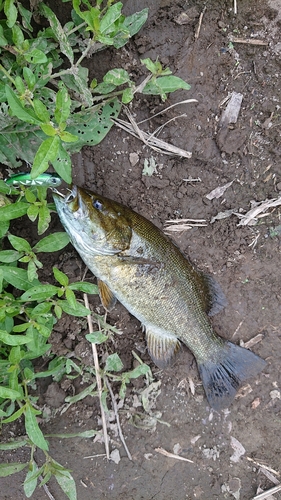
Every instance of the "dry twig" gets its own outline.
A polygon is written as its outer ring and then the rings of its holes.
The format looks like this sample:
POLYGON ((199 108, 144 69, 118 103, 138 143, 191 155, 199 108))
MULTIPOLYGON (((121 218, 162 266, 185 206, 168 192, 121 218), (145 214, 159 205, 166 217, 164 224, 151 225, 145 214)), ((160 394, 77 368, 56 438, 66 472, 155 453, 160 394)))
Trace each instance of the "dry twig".
POLYGON ((237 37, 232 37, 231 36, 230 41, 236 43, 241 43, 253 45, 266 46, 268 45, 268 42, 265 42, 262 40, 250 38, 245 38, 245 39, 237 37))
POLYGON ((107 378, 108 377, 105 377, 105 381, 110 393, 111 398, 114 412, 118 429, 120 439, 124 447, 126 452, 129 459, 130 460, 132 460, 132 457, 129 451, 124 438, 120 423, 117 405, 116 402, 111 386, 107 378))
MULTIPOLYGON (((96 376, 98 392, 100 405, 101 415, 103 430, 105 446, 106 456, 109 460, 109 441, 107 432, 107 428, 105 414, 102 402, 102 384, 100 374, 100 370, 97 351, 96 345, 91 342, 94 361, 96 376)), ((94 332, 91 315, 88 315, 87 317, 89 332, 92 333, 94 332)), ((89 305, 88 298, 87 294, 83 294, 84 301, 85 307, 89 309, 89 305)))
POLYGON ((165 220, 164 232, 166 231, 175 232, 179 232, 187 230, 192 228, 193 227, 202 227, 207 226, 206 221, 205 219, 174 219, 170 220, 165 220))
POLYGON ((274 474, 278 476, 280 475, 279 472, 276 471, 270 467, 260 463, 259 462, 255 460, 250 457, 247 456, 246 458, 249 462, 250 461, 258 466, 263 468, 274 474))
POLYGON ((274 487, 266 491, 255 496, 252 500, 264 500, 268 498, 272 495, 280 491, 281 489, 281 484, 279 485, 274 487))
POLYGON ((199 21, 198 26, 195 33, 195 40, 197 40, 199 36, 201 28, 203 17, 206 10, 206 4, 205 6, 199 17, 199 21))
POLYGON ((115 124, 121 128, 135 137, 139 139, 152 149, 163 154, 181 156, 179 157, 191 158, 192 153, 165 142, 155 136, 156 130, 153 134, 149 134, 141 130, 131 114, 127 109, 126 111, 129 121, 129 122, 117 118, 113 120, 115 124))
POLYGON ((167 451, 161 447, 159 448, 155 448, 155 451, 161 454, 170 458, 172 458, 183 461, 186 461, 190 463, 194 463, 193 461, 175 454, 171 453, 167 451))

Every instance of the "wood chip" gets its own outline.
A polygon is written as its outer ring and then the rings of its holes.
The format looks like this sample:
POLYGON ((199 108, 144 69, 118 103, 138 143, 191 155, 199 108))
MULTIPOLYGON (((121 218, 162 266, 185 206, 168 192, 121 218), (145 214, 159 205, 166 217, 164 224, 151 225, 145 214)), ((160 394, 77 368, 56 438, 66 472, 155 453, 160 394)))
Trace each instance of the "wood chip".
POLYGON ((258 343, 263 340, 263 334, 257 334, 257 335, 248 341, 244 343, 244 347, 248 349, 249 349, 258 343))
POLYGON ((236 123, 238 118, 242 103, 243 98, 243 94, 235 92, 232 92, 230 99, 227 105, 225 110, 222 113, 220 121, 220 125, 221 127, 225 127, 231 123, 236 123))

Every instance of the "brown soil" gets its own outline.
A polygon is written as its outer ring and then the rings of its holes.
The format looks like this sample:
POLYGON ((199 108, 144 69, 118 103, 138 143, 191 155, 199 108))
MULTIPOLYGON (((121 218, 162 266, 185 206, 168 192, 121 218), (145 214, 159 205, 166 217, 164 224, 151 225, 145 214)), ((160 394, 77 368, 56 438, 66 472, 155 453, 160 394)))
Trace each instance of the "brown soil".
MULTIPOLYGON (((174 366, 166 371, 158 371, 146 354, 144 336, 139 323, 119 303, 108 317, 108 321, 124 331, 122 336, 115 336, 107 349, 118 352, 127 370, 133 367, 132 349, 150 366, 161 390, 150 413, 150 419, 136 419, 136 413, 145 416, 144 408, 135 406, 138 393, 145 388, 145 380, 137 380, 128 386, 126 401, 120 412, 121 426, 133 460, 129 461, 116 431, 115 421, 111 414, 109 426, 110 448, 120 450, 120 464, 105 460, 103 443, 93 440, 50 438, 50 453, 60 463, 72 470, 77 486, 79 500, 123 499, 127 500, 252 499, 260 486, 264 491, 275 485, 261 470, 260 463, 280 473, 281 421, 281 380, 280 376, 281 334, 280 208, 271 208, 253 225, 240 226, 237 214, 209 223, 217 213, 232 209, 241 216, 249 211, 253 201, 259 202, 281 196, 281 172, 280 168, 281 44, 280 40, 281 0, 238 0, 238 14, 234 16, 232 0, 210 0, 206 5, 198 40, 194 35, 205 4, 204 0, 175 1, 159 0, 152 3, 149 20, 140 33, 118 53, 109 50, 99 54, 89 62, 93 76, 101 77, 110 67, 124 67, 140 82, 144 74, 139 58, 156 57, 191 85, 191 90, 172 94, 164 105, 158 98, 141 96, 130 111, 140 121, 181 100, 195 98, 198 104, 182 104, 140 126, 150 132, 172 118, 159 137, 193 153, 192 159, 178 159, 155 152, 115 126, 103 142, 95 148, 86 148, 74 158, 74 178, 76 183, 95 190, 134 209, 162 227, 167 219, 184 218, 205 219, 207 225, 190 229, 174 235, 175 242, 199 268, 213 273, 222 286, 228 299, 228 306, 212 320, 217 333, 237 343, 247 341, 262 333, 261 341, 251 348, 268 362, 260 377, 245 385, 230 408, 220 414, 211 410, 207 403, 193 357, 184 347, 174 366), (223 129, 219 127, 221 115, 226 106, 222 101, 233 91, 243 93, 243 100, 237 123, 223 129), (158 171, 151 176, 142 176, 144 161, 154 157, 158 171), (209 200, 206 196, 212 189, 234 181, 220 198, 209 200), (193 461, 192 463, 164 456, 155 450, 159 447, 193 461), (264 44, 230 43, 230 35, 244 39, 261 40, 264 44), (236 438, 244 448, 244 454, 238 459, 235 455, 236 438), (175 21, 184 10, 188 16, 186 25, 175 21), (133 166, 129 153, 136 153, 138 162, 133 166)), ((96 398, 88 397, 61 414, 64 396, 80 392, 86 386, 78 379, 70 383, 65 380, 40 386, 40 402, 50 419, 41 426, 45 433, 74 432, 100 428, 100 412, 96 398)), ((61 354, 72 353, 86 363, 92 364, 90 348, 84 339, 86 323, 65 317, 56 327, 52 339, 54 351, 61 354)), ((56 263, 72 280, 79 278, 85 268, 71 246, 47 265, 56 263)), ((1 480, 1 499, 24 499, 22 487, 24 472, 1 480)), ((3 461, 25 461, 28 455, 25 450, 0 454, 3 461)), ((130 14, 151 2, 131 0, 124 6, 130 14)), ((57 500, 66 498, 52 479, 48 487, 57 500)), ((37 489, 32 497, 36 500, 47 498, 45 491, 37 489)), ((20 434, 22 429, 11 427, 8 436, 20 434)), ((99 300, 94 298, 91 303, 102 312, 99 300)), ((61 228, 58 219, 54 219, 53 228, 61 228)), ((38 464, 42 460, 41 453, 36 453, 38 464)), ((274 498, 281 499, 280 491, 274 498)))

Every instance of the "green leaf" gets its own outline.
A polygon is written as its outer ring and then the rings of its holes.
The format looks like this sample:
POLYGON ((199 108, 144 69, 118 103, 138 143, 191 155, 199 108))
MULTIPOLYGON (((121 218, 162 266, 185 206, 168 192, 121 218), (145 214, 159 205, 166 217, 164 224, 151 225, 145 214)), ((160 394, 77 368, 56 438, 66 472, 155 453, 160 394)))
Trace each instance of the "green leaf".
POLYGON ((31 171, 33 179, 42 173, 46 171, 48 167, 50 162, 57 158, 58 151, 60 142, 60 138, 58 136, 54 136, 46 139, 40 146, 35 156, 31 171))
MULTIPOLYGON (((129 30, 130 36, 131 37, 135 35, 139 31, 146 21, 148 17, 149 8, 146 8, 139 12, 138 12, 126 17, 123 23, 123 27, 127 28, 129 30)), ((119 48, 118 46, 115 48, 119 48)))
POLYGON ((75 295, 73 291, 69 288, 67 288, 65 292, 65 296, 67 301, 70 306, 71 307, 75 309, 77 303, 75 295))
MULTIPOLYGON (((40 252, 54 252, 60 250, 66 246, 69 242, 69 237, 67 233, 63 232, 57 232, 52 234, 51 234, 43 238, 33 247, 33 251, 40 252)), ((0 259, 1 257, 1 251, 0 253, 0 259)))
POLYGON ((125 89, 122 94, 122 102, 123 104, 127 104, 131 102, 133 100, 134 96, 134 92, 132 88, 129 87, 125 89))
POLYGON ((42 432, 37 422, 34 410, 31 406, 27 406, 25 413, 25 426, 27 434, 31 441, 37 446, 43 450, 47 451, 48 449, 48 444, 44 437, 42 432))
POLYGON ((44 205, 44 206, 39 207, 39 211, 38 213, 39 217, 38 220, 38 235, 40 235, 42 234, 48 229, 51 218, 50 211, 48 207, 44 205))
POLYGON ((7 18, 7 26, 11 29, 14 25, 17 19, 17 9, 14 4, 14 0, 5 0, 4 3, 4 12, 7 18))
POLYGON ((4 237, 5 236, 9 229, 10 222, 8 221, 1 221, 0 230, 0 239, 4 237))
POLYGON ((15 400, 16 399, 21 399, 21 394, 20 392, 10 388, 2 386, 0 386, 0 398, 7 399, 15 400))
POLYGON ((26 82, 29 90, 33 90, 35 86, 36 82, 36 77, 34 73, 34 72, 30 71, 32 70, 26 66, 23 69, 23 75, 24 79, 26 82))
POLYGON ((15 46, 21 50, 22 49, 22 45, 24 41, 24 36, 22 31, 18 24, 14 24, 12 28, 12 38, 15 45, 15 46))
POLYGON ((92 90, 96 93, 100 93, 98 94, 104 95, 108 94, 114 91, 116 87, 117 86, 113 84, 109 84, 107 83, 103 82, 99 84, 92 90))
POLYGON ((15 463, 6 463, 0 464, 0 477, 6 477, 15 473, 19 472, 29 465, 29 463, 19 463, 13 462, 15 463))
MULTIPOLYGON (((59 175, 67 184, 71 184, 72 180, 72 164, 71 159, 69 154, 64 147, 62 143, 60 143, 58 152, 58 156, 56 160, 53 160, 52 164, 54 168, 59 175)), ((77 148, 78 152, 79 148, 77 148)))
POLYGON ((62 309, 62 310, 68 314, 81 317, 86 316, 90 314, 90 310, 85 307, 81 304, 77 302, 75 308, 71 307, 67 301, 65 300, 60 300, 59 299, 58 304, 62 309))
POLYGON ((8 42, 4 35, 4 31, 2 25, 0 25, 0 48, 1 46, 3 47, 9 44, 8 43, 8 42))
POLYGON ((64 31, 58 19, 52 10, 48 6, 43 3, 39 3, 39 8, 40 12, 47 18, 52 28, 54 36, 58 41, 60 46, 60 50, 68 59, 72 66, 74 61, 74 56, 72 48, 69 42, 69 39, 67 35, 64 31))
POLYGON ((41 124, 40 128, 47 136, 51 136, 52 137, 56 135, 58 135, 58 129, 57 129, 50 123, 44 123, 46 124, 41 124))
POLYGON ((23 254, 13 250, 8 250, 4 251, 0 251, 0 262, 7 263, 9 263, 17 261, 23 254))
POLYGON ((56 98, 55 120, 59 125, 62 123, 66 122, 69 116, 70 112, 71 100, 67 91, 66 87, 62 87, 58 92, 56 98))
MULTIPOLYGON (((9 417, 4 419, 2 422, 6 424, 6 423, 10 423, 15 421, 16 420, 22 415, 25 410, 25 405, 15 412, 9 417)), ((22 400, 23 398, 23 394, 21 394, 19 399, 22 400)))
POLYGON ((34 110, 39 120, 47 124, 48 123, 50 122, 50 116, 49 112, 46 107, 41 100, 40 100, 36 98, 33 100, 33 104, 34 110))
POLYGON ((103 17, 100 23, 100 28, 99 26, 100 33, 107 33, 111 32, 114 28, 114 25, 121 15, 121 11, 123 6, 121 2, 117 2, 117 3, 111 6, 103 17))
POLYGON ((20 2, 18 2, 17 7, 22 17, 22 23, 24 28, 27 29, 32 32, 33 30, 33 29, 30 23, 31 22, 32 14, 31 12, 24 7, 23 6, 20 2))
POLYGON ((87 396, 89 395, 92 396, 96 394, 96 391, 94 391, 96 387, 96 382, 94 382, 94 383, 87 387, 78 394, 77 394, 74 396, 67 396, 65 399, 65 401, 70 403, 72 404, 82 400, 83 399, 87 396))
POLYGON ((57 269, 58 268, 53 267, 53 271, 55 279, 63 286, 66 287, 68 285, 69 281, 68 277, 64 273, 57 269))
POLYGON ((143 363, 139 365, 138 365, 135 369, 127 373, 130 379, 133 378, 133 379, 145 375, 150 372, 150 367, 144 363, 143 363))
POLYGON ((39 206, 37 205, 29 205, 28 209, 27 210, 27 215, 29 219, 33 222, 35 221, 38 215, 39 211, 39 206))
POLYGON ((32 341, 32 339, 24 335, 12 335, 3 330, 0 330, 0 341, 7 345, 14 346, 23 345, 28 343, 32 341))
MULTIPOLYGON (((37 269, 37 268, 34 261, 32 260, 31 260, 28 262, 27 271, 28 280, 31 282, 36 278, 38 278, 37 269)), ((41 266, 42 268, 42 265, 41 266)))
POLYGON ((26 214, 29 206, 29 204, 24 202, 16 202, 12 204, 2 207, 0 207, 0 216, 1 224, 4 222, 14 219, 18 218, 26 214))
POLYGON ((108 84, 112 84, 116 86, 117 86, 121 85, 130 81, 130 77, 128 73, 128 72, 123 69, 119 69, 117 68, 111 70, 107 72, 103 79, 104 82, 108 84))
POLYGON ((24 491, 26 498, 30 498, 34 492, 37 485, 38 477, 37 473, 38 469, 37 465, 33 460, 32 465, 27 474, 24 481, 24 491))
POLYGON ((6 281, 16 288, 20 290, 24 290, 25 291, 29 290, 32 286, 39 284, 39 280, 34 280, 34 282, 29 282, 27 274, 27 271, 23 269, 11 266, 0 266, 0 270, 2 270, 4 280, 6 281))
POLYGON ((17 438, 5 443, 0 443, 0 450, 4 451, 9 450, 14 450, 27 445, 28 443, 27 439, 17 438))
POLYGON ((9 233, 8 238, 11 244, 16 250, 20 252, 24 252, 28 253, 31 252, 31 247, 29 243, 23 238, 15 236, 15 235, 10 234, 9 233))
POLYGON ((158 77, 155 81, 149 81, 144 88, 142 92, 143 94, 147 94, 160 95, 159 87, 163 93, 168 93, 173 92, 180 89, 188 90, 190 89, 190 85, 180 78, 176 76, 173 75, 169 76, 158 77))
POLYGON ((74 282, 70 284, 69 283, 69 288, 73 290, 81 291, 88 294, 98 294, 99 292, 98 286, 94 284, 87 282, 74 282))
POLYGON ((69 143, 70 142, 75 142, 79 139, 78 138, 77 136, 70 133, 66 131, 64 131, 60 133, 60 137, 62 141, 69 143))
POLYGON ((96 344, 100 344, 108 340, 108 337, 100 332, 101 331, 97 331, 89 334, 86 334, 86 339, 90 342, 96 344))
POLYGON ((6 84, 5 89, 6 95, 8 102, 10 108, 13 115, 14 116, 15 116, 19 119, 25 122, 36 125, 40 125, 41 121, 37 119, 33 111, 33 110, 24 107, 19 99, 13 90, 7 85, 6 84))
POLYGON ((48 61, 47 57, 44 53, 44 52, 38 49, 34 48, 24 53, 24 57, 26 61, 32 64, 43 64, 47 62, 48 61))
MULTIPOLYGON (((76 485, 74 480, 70 473, 70 472, 63 468, 62 470, 58 470, 57 472, 53 472, 58 483, 63 491, 69 499, 70 500, 77 500, 77 498, 76 485)), ((54 464, 61 465, 59 464, 53 460, 54 464)))
POLYGON ((25 91, 25 89, 26 91, 24 82, 21 77, 17 75, 14 80, 15 86, 17 90, 20 94, 24 94, 25 91))
POLYGON ((25 293, 24 292, 20 298, 21 301, 41 301, 46 300, 52 297, 57 294, 58 289, 59 288, 53 285, 41 285, 41 284, 28 289, 25 293))
POLYGON ((108 356, 106 360, 105 369, 105 371, 114 371, 118 372, 119 371, 123 368, 123 364, 120 358, 117 353, 115 353, 113 354, 108 356))

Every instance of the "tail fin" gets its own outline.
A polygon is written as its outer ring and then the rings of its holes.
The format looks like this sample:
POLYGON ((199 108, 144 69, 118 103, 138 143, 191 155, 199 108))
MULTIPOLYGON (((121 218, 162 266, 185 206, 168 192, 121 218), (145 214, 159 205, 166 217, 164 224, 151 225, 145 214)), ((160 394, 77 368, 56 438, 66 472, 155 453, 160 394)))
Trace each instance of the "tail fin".
POLYGON ((249 378, 254 377, 265 367, 266 362, 252 352, 227 341, 223 346, 218 360, 214 361, 207 360, 206 363, 198 364, 199 372, 201 377, 208 401, 213 408, 218 411, 229 406, 233 400, 238 389, 245 380, 249 378))

